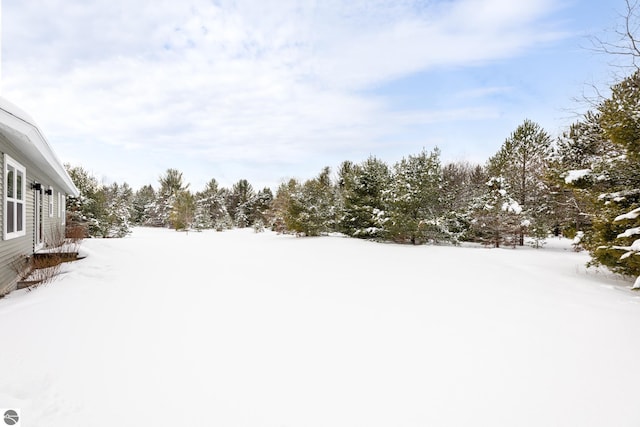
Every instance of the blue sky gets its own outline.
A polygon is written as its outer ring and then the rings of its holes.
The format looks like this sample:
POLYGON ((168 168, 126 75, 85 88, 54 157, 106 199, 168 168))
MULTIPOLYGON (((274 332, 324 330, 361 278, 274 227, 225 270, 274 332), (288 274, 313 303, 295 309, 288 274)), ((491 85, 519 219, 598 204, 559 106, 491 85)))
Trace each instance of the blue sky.
POLYGON ((289 177, 312 178, 326 165, 335 169, 343 160, 362 161, 372 154, 392 164, 402 157, 439 146, 443 161, 464 160, 482 163, 496 152, 506 137, 527 118, 537 122, 555 138, 586 108, 576 101, 591 82, 605 88, 611 81, 610 58, 589 51, 589 36, 607 37, 606 31, 615 27, 624 8, 624 1, 574 0, 372 0, 368 1, 308 0, 35 0, 27 2, 7 0, 2 4, 2 95, 34 116, 62 161, 83 166, 105 182, 127 182, 135 188, 156 182, 166 168, 178 168, 195 191, 201 189, 212 177, 225 187, 245 178, 256 188, 275 187, 289 177))

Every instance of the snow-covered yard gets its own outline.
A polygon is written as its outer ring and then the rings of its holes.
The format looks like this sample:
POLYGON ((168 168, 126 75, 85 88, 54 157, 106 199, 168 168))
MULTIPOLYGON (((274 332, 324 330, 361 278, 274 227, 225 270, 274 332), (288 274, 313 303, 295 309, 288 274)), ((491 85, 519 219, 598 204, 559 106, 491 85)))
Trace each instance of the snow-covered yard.
POLYGON ((155 426, 355 427, 450 426, 639 426, 637 394, 640 383, 640 296, 605 274, 585 270, 586 254, 572 252, 554 240, 544 250, 463 248, 380 244, 338 237, 302 238, 243 230, 183 234, 159 229, 136 229, 128 239, 88 240, 81 245, 88 258, 65 266, 61 279, 30 292, 18 290, 0 301, 0 407, 21 409, 22 426, 72 427, 155 426))

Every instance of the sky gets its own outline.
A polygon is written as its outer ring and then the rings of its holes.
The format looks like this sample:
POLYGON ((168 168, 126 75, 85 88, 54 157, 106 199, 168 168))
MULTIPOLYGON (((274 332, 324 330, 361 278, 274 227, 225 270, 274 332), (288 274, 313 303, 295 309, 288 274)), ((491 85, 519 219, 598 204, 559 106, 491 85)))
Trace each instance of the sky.
POLYGON ((611 83, 609 58, 590 49, 592 36, 604 37, 618 23, 625 1, 575 0, 183 0, 4 0, 2 6, 2 74, 0 94, 32 115, 63 163, 84 167, 104 183, 126 182, 135 189, 150 183, 157 188, 158 179, 169 167, 180 170, 193 191, 201 190, 212 177, 225 188, 244 178, 257 190, 266 186, 275 190, 280 183, 293 177, 303 180, 316 176, 325 165, 335 170, 345 159, 358 163, 373 155, 392 165, 403 157, 439 147, 443 162, 465 160, 483 164, 525 119, 533 120, 555 138, 588 107, 576 100, 593 84, 611 83))

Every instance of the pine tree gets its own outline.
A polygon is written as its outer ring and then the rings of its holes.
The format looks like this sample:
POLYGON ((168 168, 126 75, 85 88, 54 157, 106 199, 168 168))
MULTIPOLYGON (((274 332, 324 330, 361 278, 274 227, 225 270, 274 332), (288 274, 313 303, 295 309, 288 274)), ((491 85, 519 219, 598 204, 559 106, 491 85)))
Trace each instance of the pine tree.
MULTIPOLYGON (((488 169, 490 175, 503 177, 511 190, 513 196, 523 210, 528 222, 535 228, 543 230, 544 235, 552 226, 545 223, 549 215, 550 204, 547 196, 550 192, 545 180, 547 169, 552 159, 552 151, 551 138, 538 124, 526 119, 505 141, 496 155, 489 160, 488 169)), ((519 245, 523 245, 527 226, 522 226, 519 235, 519 245)))
POLYGON ((274 198, 267 213, 267 218, 272 230, 281 233, 294 232, 290 227, 293 221, 290 215, 293 195, 299 191, 301 186, 299 182, 293 178, 279 185, 274 198))
POLYGON ((183 178, 183 173, 175 169, 169 168, 159 179, 160 188, 159 192, 162 194, 171 194, 175 195, 181 191, 186 190, 189 186, 189 184, 185 184, 183 178))
POLYGON ((547 178, 553 202, 553 218, 556 225, 557 235, 561 233, 566 236, 572 238, 579 232, 583 233, 591 227, 597 196, 607 185, 603 180, 598 178, 606 167, 604 160, 610 155, 618 156, 622 153, 606 138, 600 125, 600 114, 596 112, 587 112, 581 120, 571 125, 568 131, 559 138, 547 178))
POLYGON ((73 227, 79 226, 86 229, 86 235, 92 237, 123 237, 130 233, 130 224, 132 212, 133 192, 129 185, 125 183, 121 185, 114 183, 108 186, 100 184, 97 179, 81 167, 73 167, 65 165, 69 174, 80 193, 79 198, 68 197, 67 202, 67 211, 69 218, 68 226, 73 227))
POLYGON ((135 192, 132 203, 131 223, 137 225, 147 225, 150 220, 150 210, 156 198, 156 194, 155 191, 151 185, 145 185, 135 192))
POLYGON ((336 225, 335 204, 336 195, 335 190, 330 178, 330 169, 326 166, 317 177, 307 181, 301 186, 295 186, 289 195, 288 200, 287 212, 285 216, 285 224, 288 230, 308 236, 316 236, 334 230, 336 225))
POLYGON ((268 213, 271 207, 271 204, 274 198, 273 194, 270 188, 266 187, 257 193, 254 199, 252 209, 252 215, 250 219, 251 224, 255 225, 259 228, 266 226, 269 222, 268 217, 268 213))
POLYGON ((85 228, 87 236, 94 237, 102 237, 105 233, 105 224, 108 214, 107 199, 104 187, 100 184, 96 178, 83 168, 79 166, 73 167, 66 165, 67 171, 80 193, 78 198, 69 197, 67 203, 67 209, 70 219, 68 226, 79 226, 85 228))
POLYGON ((120 185, 114 183, 109 186, 103 188, 105 196, 106 214, 102 219, 99 226, 101 237, 114 237, 119 238, 124 237, 131 232, 130 224, 131 214, 131 208, 133 197, 133 191, 127 183, 120 185))
POLYGON ((378 238, 383 234, 385 213, 384 194, 390 183, 390 172, 386 163, 374 157, 370 158, 358 165, 348 162, 343 163, 339 171, 339 191, 342 210, 339 221, 341 231, 350 236, 362 238, 378 238))
POLYGON ((194 199, 195 210, 194 213, 192 225, 193 229, 200 231, 214 228, 214 224, 208 212, 208 209, 204 206, 203 201, 196 196, 194 199))
POLYGON ((522 222, 522 209, 518 202, 510 195, 508 185, 505 179, 501 177, 491 177, 486 184, 486 190, 483 195, 475 199, 472 205, 473 211, 472 227, 475 233, 475 239, 487 245, 498 247, 505 244, 515 246, 519 238, 522 222))
POLYGON ((406 158, 395 164, 393 174, 389 188, 385 193, 385 203, 387 207, 384 220, 385 234, 389 239, 398 242, 408 242, 415 244, 447 239, 447 232, 445 222, 442 217, 444 210, 442 195, 442 175, 439 157, 439 151, 436 147, 430 154, 424 151, 417 155, 406 158))
POLYGON ((80 193, 77 198, 69 197, 67 201, 67 209, 70 219, 70 226, 80 226, 86 229, 87 236, 96 236, 99 229, 96 225, 100 218, 104 216, 104 199, 103 195, 100 191, 100 186, 96 178, 80 166, 73 167, 67 164, 65 166, 69 175, 80 193))
POLYGON ((180 190, 175 196, 175 200, 170 213, 170 223, 172 228, 176 230, 187 230, 191 228, 195 212, 195 200, 192 194, 187 190, 180 190))
POLYGON ((215 228, 219 231, 233 227, 233 223, 227 210, 226 204, 227 192, 225 189, 219 187, 218 183, 215 179, 211 179, 206 185, 204 191, 196 193, 195 197, 196 211, 194 219, 195 222, 194 227, 200 229, 215 228))
POLYGON ((150 221, 150 225, 161 227, 169 227, 172 225, 171 214, 179 194, 187 190, 190 185, 184 183, 182 172, 175 169, 168 169, 159 179, 160 187, 156 195, 156 201, 149 207, 150 221))
MULTIPOLYGON (((636 72, 612 87, 611 96, 600 104, 599 111, 603 138, 611 142, 617 149, 604 153, 593 173, 597 184, 591 188, 591 193, 596 202, 592 218, 593 226, 585 236, 583 244, 591 252, 594 264, 602 264, 619 273, 636 276, 640 276, 640 261, 636 254, 640 253, 640 242, 637 238, 640 233, 640 221, 637 214, 640 207, 640 118, 640 72, 636 72)), ((636 283, 640 288, 640 279, 636 283)))
POLYGON ((236 227, 243 228, 252 225, 252 220, 254 213, 254 206, 256 194, 250 183, 246 179, 242 179, 233 185, 231 191, 227 194, 226 203, 227 210, 236 227))
POLYGON ((474 165, 467 162, 455 162, 447 164, 443 168, 443 188, 442 195, 445 212, 444 216, 446 223, 446 227, 453 242, 471 239, 473 202, 485 193, 488 178, 484 167, 480 165, 474 165))

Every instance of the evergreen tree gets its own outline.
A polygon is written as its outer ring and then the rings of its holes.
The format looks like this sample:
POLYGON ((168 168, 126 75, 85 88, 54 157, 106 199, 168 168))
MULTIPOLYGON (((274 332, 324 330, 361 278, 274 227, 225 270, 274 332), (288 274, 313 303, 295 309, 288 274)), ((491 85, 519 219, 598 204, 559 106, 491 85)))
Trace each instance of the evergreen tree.
POLYGON ((119 238, 124 237, 130 233, 131 208, 133 199, 133 191, 127 183, 120 185, 114 183, 109 186, 103 188, 106 207, 104 216, 99 223, 99 228, 101 237, 114 237, 119 238))
POLYGON ((636 239, 640 232, 640 221, 637 214, 640 203, 640 118, 640 72, 636 72, 612 87, 611 96, 600 104, 598 109, 603 138, 609 141, 617 149, 606 152, 593 170, 596 184, 590 188, 595 207, 592 217, 593 227, 585 234, 583 245, 591 252, 594 264, 602 264, 619 273, 636 276, 640 275, 640 263, 636 254, 640 248, 640 242, 636 239))
POLYGON ((573 238, 577 232, 583 232, 591 227, 593 215, 597 198, 598 188, 603 189, 603 181, 597 178, 603 170, 603 159, 619 150, 606 138, 600 125, 600 113, 589 112, 584 115, 582 120, 571 125, 568 131, 562 134, 558 141, 547 179, 553 203, 553 219, 556 225, 557 234, 561 233, 568 237, 573 238))
POLYGON ((96 178, 83 168, 81 166, 73 167, 69 165, 65 165, 72 180, 78 189, 80 194, 78 198, 70 197, 67 200, 67 210, 70 220, 68 226, 74 227, 79 226, 85 229, 88 237, 102 237, 102 223, 107 215, 106 197, 104 190, 96 178))
POLYGON ((252 215, 250 219, 251 224, 258 225, 258 228, 263 227, 268 224, 268 213, 270 209, 272 202, 274 198, 271 188, 265 187, 257 193, 254 199, 252 209, 252 215))
POLYGON ((473 215, 472 226, 477 240, 487 245, 498 247, 505 244, 515 246, 518 240, 522 222, 522 209, 518 202, 509 194, 509 188, 506 180, 501 177, 492 177, 487 181, 485 194, 475 199, 472 205, 473 209, 473 215))
POLYGON ((192 194, 187 190, 181 190, 175 196, 175 200, 170 213, 170 226, 176 230, 187 230, 191 228, 194 217, 196 205, 195 204, 195 200, 192 194))
POLYGON ((385 209, 384 200, 384 194, 390 183, 391 176, 388 166, 382 161, 374 157, 370 158, 358 165, 348 162, 342 164, 339 171, 339 191, 342 210, 339 221, 341 231, 350 236, 362 238, 376 238, 382 235, 384 228, 385 209))
POLYGON ((456 242, 462 240, 472 239, 471 231, 473 203, 476 199, 485 194, 486 188, 486 183, 488 179, 485 169, 480 165, 473 165, 467 162, 456 162, 447 164, 443 168, 443 192, 442 196, 444 205, 446 226, 450 234, 452 241, 456 242))
POLYGON ((80 226, 86 229, 86 235, 92 237, 123 237, 130 232, 131 209, 133 197, 133 191, 126 183, 122 185, 115 183, 108 186, 101 185, 95 177, 81 167, 73 167, 65 165, 66 169, 81 194, 78 198, 68 197, 67 202, 67 210, 70 227, 80 226))
MULTIPOLYGON (((489 160, 488 171, 491 176, 499 176, 504 178, 514 197, 523 210, 532 228, 539 232, 535 234, 545 235, 551 226, 545 222, 549 215, 550 203, 548 197, 550 192, 545 180, 547 169, 552 159, 552 151, 551 138, 538 124, 526 119, 505 141, 496 155, 489 160)), ((527 227, 523 226, 519 234, 519 244, 523 246, 525 233, 527 227)))
POLYGON ((227 229, 232 227, 233 223, 227 210, 226 203, 227 193, 225 189, 219 187, 218 183, 215 179, 211 179, 206 185, 204 191, 195 194, 196 213, 194 221, 197 223, 193 226, 200 229, 207 228, 215 228, 219 230, 227 229))
POLYGON ((194 205, 195 207, 193 219, 192 226, 195 230, 200 231, 214 228, 214 224, 209 214, 207 209, 204 205, 203 200, 198 198, 197 194, 194 198, 194 205))
POLYGON ((79 189, 79 196, 76 198, 68 196, 66 209, 70 220, 68 226, 79 226, 85 228, 87 237, 92 235, 89 225, 97 217, 103 216, 101 211, 103 205, 101 200, 97 200, 99 196, 99 184, 96 178, 80 166, 73 167, 65 163, 65 167, 74 184, 79 189))
POLYGON ((135 192, 132 203, 131 222, 136 225, 144 225, 149 224, 150 220, 151 220, 150 211, 156 198, 156 194, 155 191, 151 185, 145 185, 135 192))
POLYGON ((288 230, 308 236, 316 236, 334 230, 336 225, 335 210, 335 190, 330 178, 330 169, 326 166, 315 179, 308 180, 301 186, 294 186, 293 191, 288 194, 288 201, 287 212, 285 216, 285 224, 288 230))
POLYGON ((188 190, 189 184, 184 184, 183 176, 182 172, 181 172, 176 169, 169 168, 159 179, 160 188, 159 192, 163 195, 170 194, 174 195, 184 190, 188 190))
POLYGON ((571 125, 568 131, 566 132, 558 139, 556 157, 560 159, 563 166, 570 170, 589 170, 612 150, 616 149, 609 141, 604 138, 603 131, 600 123, 601 117, 599 112, 588 111, 581 120, 571 125))
POLYGON ((169 168, 159 179, 160 187, 156 195, 156 201, 151 205, 149 210, 150 216, 150 225, 161 227, 169 227, 172 225, 171 214, 179 194, 187 190, 190 184, 184 184, 182 172, 169 168))
MULTIPOLYGON (((281 233, 291 232, 293 230, 289 228, 293 221, 290 216, 292 199, 293 195, 299 191, 301 186, 297 180, 292 178, 286 182, 279 185, 274 198, 267 213, 268 222, 272 230, 281 233)), ((298 212, 294 212, 294 217, 298 212)))
POLYGON ((442 195, 442 175, 438 149, 434 149, 430 154, 424 151, 417 155, 404 158, 394 166, 393 176, 388 190, 385 194, 385 204, 387 208, 384 219, 385 235, 390 239, 397 242, 408 242, 415 244, 446 239, 448 235, 445 222, 442 217, 444 210, 442 195))
POLYGON ((231 191, 227 194, 226 205, 227 210, 236 227, 242 228, 250 226, 254 214, 255 192, 250 183, 246 179, 241 179, 232 187, 231 191))

